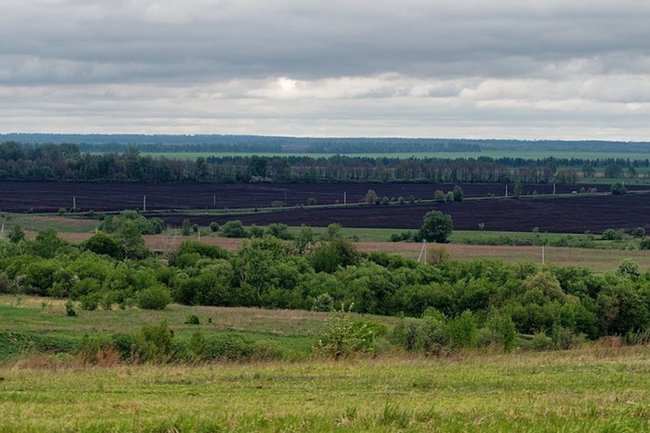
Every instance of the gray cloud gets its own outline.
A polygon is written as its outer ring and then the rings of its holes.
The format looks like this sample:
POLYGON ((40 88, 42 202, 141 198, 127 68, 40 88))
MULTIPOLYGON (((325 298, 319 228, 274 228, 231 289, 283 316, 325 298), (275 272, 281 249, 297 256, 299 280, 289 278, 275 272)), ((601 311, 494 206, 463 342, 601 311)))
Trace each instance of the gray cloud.
POLYGON ((650 107, 650 3, 643 1, 561 0, 493 1, 280 0, 3 0, 0 8, 0 129, 7 131, 130 132, 230 132, 305 135, 401 135, 598 138, 648 139, 650 107))

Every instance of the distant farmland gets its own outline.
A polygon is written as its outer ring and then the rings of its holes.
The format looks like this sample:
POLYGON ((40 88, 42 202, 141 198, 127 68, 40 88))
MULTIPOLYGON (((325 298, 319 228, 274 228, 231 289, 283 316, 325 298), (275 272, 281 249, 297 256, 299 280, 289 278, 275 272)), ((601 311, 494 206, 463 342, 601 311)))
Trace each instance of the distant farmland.
MULTIPOLYGON (((274 201, 286 202, 288 206, 307 204, 311 198, 318 204, 328 204, 343 203, 345 193, 348 203, 359 203, 369 189, 375 190, 379 197, 399 198, 413 195, 416 199, 431 200, 437 188, 448 192, 454 184, 410 183, 384 183, 280 184, 273 183, 249 184, 176 183, 152 184, 132 183, 14 182, 0 182, 0 210, 7 212, 56 212, 61 208, 72 209, 74 196, 77 211, 104 211, 142 208, 145 195, 148 210, 197 209, 216 209, 259 208, 270 207, 274 201)), ((505 184, 462 184, 466 197, 484 197, 490 194, 497 196, 505 194, 505 184)), ((553 193, 553 186, 549 184, 524 185, 524 194, 531 194, 535 191, 541 194, 553 193)), ((569 193, 591 185, 571 185, 557 184, 556 193, 569 193)), ((599 191, 609 191, 609 185, 592 185, 599 191)), ((642 189, 648 186, 631 186, 630 189, 642 189)))
MULTIPOLYGON (((541 231, 575 233, 582 233, 587 230, 597 233, 609 228, 621 228, 630 230, 640 226, 650 231, 650 194, 629 194, 621 196, 599 196, 473 200, 456 203, 401 205, 382 206, 374 205, 358 207, 314 209, 307 208, 223 216, 198 215, 189 216, 191 222, 205 225, 212 221, 222 223, 229 220, 239 219, 245 224, 267 225, 271 223, 282 223, 293 226, 304 224, 321 228, 331 223, 339 223, 346 227, 362 227, 414 229, 421 225, 424 214, 431 210, 439 210, 451 214, 456 230, 478 230, 480 223, 484 224, 483 229, 493 231, 530 231, 536 227, 541 231)), ((168 224, 180 225, 186 215, 167 214, 162 217, 168 224)))

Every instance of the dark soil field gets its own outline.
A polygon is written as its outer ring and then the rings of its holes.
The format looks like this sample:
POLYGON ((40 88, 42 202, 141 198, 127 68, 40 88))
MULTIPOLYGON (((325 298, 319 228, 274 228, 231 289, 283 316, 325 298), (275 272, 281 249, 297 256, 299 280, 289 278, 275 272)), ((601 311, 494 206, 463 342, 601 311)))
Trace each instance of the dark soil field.
MULTIPOLYGON (((484 224, 484 230, 497 231, 530 231, 536 226, 540 231, 582 233, 588 230, 597 234, 608 228, 619 228, 630 230, 640 226, 650 231, 650 194, 629 194, 621 196, 608 195, 598 196, 473 200, 455 203, 377 206, 366 205, 359 207, 289 209, 282 211, 223 216, 195 215, 189 217, 192 223, 206 225, 213 221, 222 222, 238 219, 245 224, 267 225, 271 223, 282 223, 294 226, 304 224, 320 228, 331 223, 339 223, 346 227, 363 227, 416 229, 421 225, 424 214, 431 210, 438 210, 451 214, 456 230, 478 230, 480 222, 484 224)), ((169 225, 179 225, 186 216, 168 214, 163 217, 169 225)))
MULTIPOLYGON (((386 196, 393 198, 414 196, 421 199, 432 199, 436 189, 448 191, 454 186, 450 184, 401 183, 380 184, 358 183, 332 184, 215 184, 187 183, 169 184, 101 183, 10 182, 0 182, 0 211, 11 212, 55 212, 62 208, 71 209, 76 197, 76 211, 101 211, 131 209, 141 209, 146 194, 147 210, 223 208, 256 208, 270 207, 274 201, 285 201, 288 206, 306 204, 310 198, 315 199, 317 204, 328 204, 343 203, 345 192, 349 203, 359 203, 369 189, 374 189, 380 197, 386 196)), ((484 197, 489 194, 504 195, 505 184, 462 184, 466 197, 484 197)), ((532 194, 534 190, 541 194, 552 194, 552 184, 524 185, 524 194, 532 194)), ((557 184, 557 193, 569 193, 591 185, 563 185, 557 184)), ((605 185, 593 185, 600 191, 606 191, 610 188, 605 185)), ((513 185, 508 189, 512 191, 513 185)))

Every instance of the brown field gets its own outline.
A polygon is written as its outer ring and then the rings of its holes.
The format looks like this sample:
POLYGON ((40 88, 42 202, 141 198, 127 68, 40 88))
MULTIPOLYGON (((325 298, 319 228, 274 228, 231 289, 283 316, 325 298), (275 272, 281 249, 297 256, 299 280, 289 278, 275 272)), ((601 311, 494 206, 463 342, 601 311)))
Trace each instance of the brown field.
MULTIPOLYGON (((650 269, 650 251, 635 250, 589 249, 558 247, 545 247, 545 264, 561 266, 576 266, 588 268, 596 272, 614 271, 622 259, 630 259, 639 264, 642 270, 650 269)), ((459 260, 469 260, 485 258, 496 259, 508 262, 532 262, 541 264, 542 254, 541 246, 495 246, 452 244, 446 244, 440 246, 448 251, 452 259, 459 260)), ((376 242, 358 242, 354 244, 358 249, 369 252, 378 251, 398 254, 408 258, 417 259, 422 248, 421 244, 414 243, 376 242)), ((145 242, 148 247, 157 251, 170 252, 175 250, 186 238, 178 236, 157 235, 155 236, 145 236, 145 242)), ((231 239, 216 237, 202 237, 201 241, 211 245, 216 245, 230 251, 236 250, 244 242, 240 239, 231 239)), ((76 243, 81 242, 89 237, 91 233, 61 233, 60 236, 65 240, 76 243)), ((434 247, 429 245, 429 249, 434 247)))

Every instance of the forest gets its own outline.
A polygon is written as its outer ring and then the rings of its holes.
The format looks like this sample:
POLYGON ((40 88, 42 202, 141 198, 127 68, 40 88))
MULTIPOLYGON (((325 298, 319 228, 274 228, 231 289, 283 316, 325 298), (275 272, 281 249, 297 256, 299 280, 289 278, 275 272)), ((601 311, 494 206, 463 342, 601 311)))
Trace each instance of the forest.
POLYGON ((606 159, 561 159, 553 158, 535 159, 478 157, 446 159, 440 158, 396 158, 333 156, 329 157, 285 156, 270 157, 246 156, 199 157, 193 161, 160 157, 142 156, 135 147, 121 153, 83 153, 76 144, 52 144, 37 146, 22 145, 15 142, 0 143, 0 180, 33 181, 113 181, 136 182, 239 182, 345 182, 477 182, 500 183, 519 181, 526 183, 576 183, 581 177, 593 175, 598 169, 607 177, 637 177, 639 170, 650 167, 650 160, 606 159))

